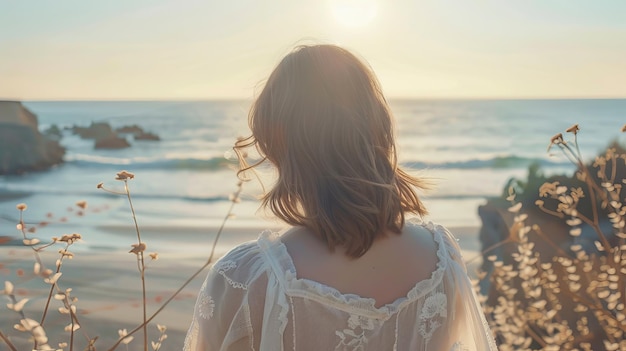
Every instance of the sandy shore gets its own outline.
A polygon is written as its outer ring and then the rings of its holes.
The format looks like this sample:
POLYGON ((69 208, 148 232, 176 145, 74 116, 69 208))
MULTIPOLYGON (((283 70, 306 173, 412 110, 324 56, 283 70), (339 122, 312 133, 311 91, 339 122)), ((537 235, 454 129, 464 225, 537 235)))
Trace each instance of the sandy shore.
MULTIPOLYGON (((134 255, 123 251, 77 251, 76 258, 65 262, 62 268, 63 274, 59 281, 60 287, 73 289, 72 295, 78 297, 78 315, 82 327, 75 335, 75 350, 84 350, 87 338, 99 337, 96 343, 97 350, 107 350, 117 339, 119 329, 133 329, 142 321, 141 284, 134 255)), ((195 271, 205 263, 213 240, 215 231, 204 228, 158 228, 142 227, 144 239, 148 244, 148 252, 156 249, 159 253, 159 259, 148 263, 146 274, 148 316, 155 310, 195 271)), ((0 285, 6 280, 12 281, 19 298, 30 298, 24 310, 27 317, 39 320, 47 297, 49 286, 31 273, 34 260, 32 252, 26 247, 0 246, 0 285)), ((161 350, 180 350, 189 324, 197 292, 205 275, 205 270, 161 313, 155 318, 148 328, 148 341, 158 339, 157 323, 167 326, 167 338, 161 350)), ((62 305, 53 299, 45 324, 51 346, 56 347, 57 343, 69 340, 69 333, 61 331, 69 321, 66 315, 62 315, 56 310, 62 305)), ((217 250, 219 256, 239 243, 256 239, 262 230, 258 228, 226 228, 217 250)), ((0 315, 0 331, 9 335, 20 351, 31 346, 26 340, 26 334, 13 330, 13 325, 19 321, 18 314, 6 309, 3 303, 0 315)), ((475 257, 479 251, 478 228, 469 227, 449 228, 458 238, 466 260, 475 257)), ((59 247, 53 247, 43 253, 42 258, 49 267, 53 267, 59 247)), ((99 227, 113 236, 126 234, 127 227, 99 227)), ((129 346, 128 350, 141 350, 143 336, 139 331, 129 346)), ((8 350, 5 344, 0 341, 0 350, 8 350)), ((126 345, 121 345, 118 350, 126 350, 126 345)))

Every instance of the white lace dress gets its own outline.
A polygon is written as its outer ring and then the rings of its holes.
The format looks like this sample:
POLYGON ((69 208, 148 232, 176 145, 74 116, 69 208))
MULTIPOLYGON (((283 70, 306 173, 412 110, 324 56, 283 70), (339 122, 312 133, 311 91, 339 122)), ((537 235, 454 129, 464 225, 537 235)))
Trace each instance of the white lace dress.
POLYGON ((419 282, 403 297, 390 304, 376 308, 375 300, 351 294, 343 294, 331 287, 310 280, 297 278, 293 262, 277 233, 263 232, 258 240, 240 245, 227 254, 212 266, 198 296, 193 319, 184 344, 184 351, 251 350, 267 351, 290 350, 348 350, 352 351, 383 350, 497 350, 496 346, 470 283, 455 239, 445 228, 431 223, 407 221, 407 225, 422 225, 431 232, 437 245, 438 263, 430 278, 419 282))

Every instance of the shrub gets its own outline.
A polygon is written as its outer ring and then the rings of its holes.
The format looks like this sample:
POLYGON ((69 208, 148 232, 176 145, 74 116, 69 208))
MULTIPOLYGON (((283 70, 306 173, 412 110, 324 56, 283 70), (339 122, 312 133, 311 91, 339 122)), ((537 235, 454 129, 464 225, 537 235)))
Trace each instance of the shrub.
POLYGON ((508 238, 510 257, 485 256, 493 263, 493 269, 488 279, 491 284, 488 295, 481 297, 487 318, 501 350, 626 350, 626 295, 626 234, 625 230, 626 208, 622 189, 626 180, 626 153, 613 144, 589 166, 585 164, 579 149, 577 137, 580 130, 577 124, 566 130, 574 141, 566 141, 561 133, 551 139, 549 150, 557 148, 578 168, 572 178, 556 177, 545 182, 537 189, 538 197, 533 205, 528 203, 530 188, 526 187, 521 202, 517 198, 514 187, 510 187, 507 199, 510 203, 508 210, 513 219, 508 238), (554 221, 564 221, 568 240, 556 240, 557 232, 544 230, 537 223, 538 212, 551 216, 554 221))

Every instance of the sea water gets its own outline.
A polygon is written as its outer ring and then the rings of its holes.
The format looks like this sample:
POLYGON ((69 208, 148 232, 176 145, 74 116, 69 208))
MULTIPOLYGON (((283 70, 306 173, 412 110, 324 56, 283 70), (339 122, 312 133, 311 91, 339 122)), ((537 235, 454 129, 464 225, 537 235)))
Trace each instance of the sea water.
MULTIPOLYGON (((248 136, 247 117, 250 101, 188 101, 82 102, 25 102, 25 106, 38 116, 41 131, 54 124, 64 130, 61 142, 67 149, 65 163, 48 171, 17 176, 0 176, 0 235, 15 235, 16 202, 29 203, 26 219, 34 223, 45 221, 57 222, 58 231, 90 230, 89 228, 132 227, 127 200, 123 196, 113 195, 96 188, 96 184, 104 181, 105 187, 118 191, 123 190, 123 183, 114 181, 115 173, 124 169, 137 175, 129 184, 140 225, 173 229, 217 227, 230 207, 229 197, 236 189, 237 178, 231 149, 237 136, 248 136), (64 128, 87 126, 92 122, 107 122, 114 128, 134 124, 160 136, 161 141, 135 141, 129 136, 130 148, 115 150, 95 150, 93 140, 84 140, 64 128), (76 216, 75 201, 86 200, 91 211, 87 216, 76 216)), ((450 226, 480 226, 477 208, 489 198, 501 194, 506 183, 511 177, 525 178, 529 164, 538 162, 546 174, 571 173, 574 167, 555 149, 552 156, 546 151, 551 137, 575 123, 580 125, 579 143, 584 157, 589 161, 614 139, 625 141, 621 128, 626 122, 626 100, 406 100, 390 101, 395 120, 399 162, 402 166, 436 182, 437 188, 422 195, 430 212, 429 219, 450 226)), ((257 211, 262 188, 255 180, 244 185, 241 203, 236 205, 233 226, 255 228, 278 225, 268 215, 257 211)), ((91 241, 92 245, 106 245, 116 240, 106 236, 106 230, 95 230, 101 236, 91 241)), ((266 187, 271 185, 273 173, 267 166, 261 173, 266 187)))

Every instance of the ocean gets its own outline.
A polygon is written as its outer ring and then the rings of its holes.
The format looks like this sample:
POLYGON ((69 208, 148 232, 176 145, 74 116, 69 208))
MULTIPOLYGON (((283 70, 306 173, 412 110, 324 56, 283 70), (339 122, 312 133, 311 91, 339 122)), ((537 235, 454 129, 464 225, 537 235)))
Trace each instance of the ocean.
MULTIPOLYGON (((64 129, 62 143, 67 149, 65 163, 48 171, 17 176, 0 176, 0 235, 16 236, 15 224, 18 214, 14 204, 25 202, 30 206, 25 214, 27 222, 55 221, 55 235, 77 231, 95 232, 83 246, 87 249, 119 247, 117 236, 107 234, 107 228, 127 228, 132 236, 132 222, 125 197, 107 194, 95 186, 100 182, 113 189, 121 189, 122 183, 114 180, 116 172, 126 169, 137 176, 129 183, 140 227, 171 228, 172 235, 190 228, 213 228, 219 225, 230 204, 229 195, 235 191, 237 181, 231 148, 237 137, 247 135, 247 113, 251 101, 186 101, 82 102, 24 102, 25 106, 38 116, 41 131, 54 124, 60 127, 87 126, 92 122, 109 122, 113 128, 135 124, 160 136, 161 141, 131 141, 131 148, 116 150, 95 150, 92 140, 83 140, 64 129), (74 204, 80 200, 87 200, 89 212, 80 217, 74 204)), ((575 123, 580 125, 579 143, 585 159, 591 159, 615 138, 625 143, 626 137, 620 130, 626 121, 626 99, 600 100, 391 100, 391 106, 396 122, 399 162, 404 167, 436 181, 438 187, 422 195, 430 212, 429 219, 448 226, 480 227, 477 208, 490 197, 499 195, 510 177, 526 177, 528 165, 538 161, 546 174, 571 173, 574 167, 560 153, 550 156, 546 151, 551 137, 575 123)), ((242 200, 234 209, 236 217, 228 224, 240 228, 279 227, 267 214, 257 211, 262 187, 255 181, 244 184, 242 200)), ((272 169, 268 167, 261 172, 266 187, 272 185, 272 169)))

